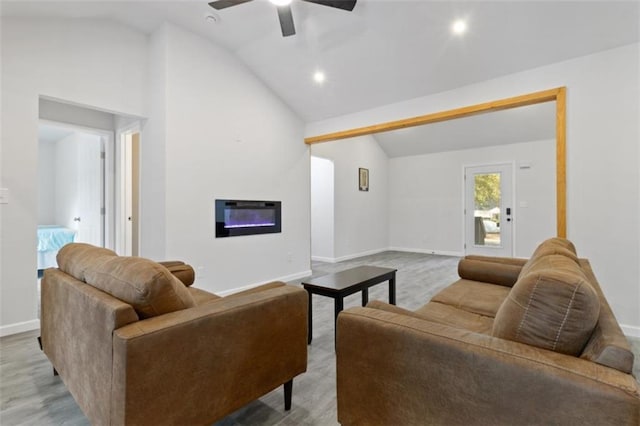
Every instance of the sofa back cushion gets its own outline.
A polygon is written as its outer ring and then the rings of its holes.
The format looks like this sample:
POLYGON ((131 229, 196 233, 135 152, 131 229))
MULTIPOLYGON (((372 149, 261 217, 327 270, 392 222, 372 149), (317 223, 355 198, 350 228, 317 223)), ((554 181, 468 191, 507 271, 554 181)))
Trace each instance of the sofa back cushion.
POLYGON ((98 247, 84 243, 71 243, 62 247, 58 252, 56 256, 57 263, 60 270, 68 274, 81 281, 86 281, 85 274, 86 270, 91 269, 96 267, 110 258, 118 255, 115 252, 109 249, 98 247))
POLYGON ((162 265, 147 259, 138 257, 112 257, 93 268, 85 270, 85 274, 87 283, 131 305, 142 319, 196 306, 194 300, 186 287, 162 265))
POLYGON ((571 258, 557 254, 552 254, 536 259, 525 276, 522 273, 496 314, 492 332, 494 336, 576 356, 580 355, 591 335, 598 321, 600 307, 598 295, 577 263, 571 258))
POLYGON ((563 238, 555 237, 546 240, 538 246, 530 258, 522 268, 519 276, 523 277, 528 274, 531 270, 536 268, 536 263, 543 258, 550 255, 560 255, 572 260, 579 266, 579 259, 576 253, 575 247, 572 242, 563 238))

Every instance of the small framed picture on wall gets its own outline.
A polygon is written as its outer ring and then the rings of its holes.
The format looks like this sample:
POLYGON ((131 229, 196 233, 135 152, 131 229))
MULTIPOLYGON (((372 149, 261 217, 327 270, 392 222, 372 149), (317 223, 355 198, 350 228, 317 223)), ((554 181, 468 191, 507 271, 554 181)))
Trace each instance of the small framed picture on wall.
POLYGON ((359 190, 362 191, 369 191, 369 170, 365 168, 359 168, 359 190))

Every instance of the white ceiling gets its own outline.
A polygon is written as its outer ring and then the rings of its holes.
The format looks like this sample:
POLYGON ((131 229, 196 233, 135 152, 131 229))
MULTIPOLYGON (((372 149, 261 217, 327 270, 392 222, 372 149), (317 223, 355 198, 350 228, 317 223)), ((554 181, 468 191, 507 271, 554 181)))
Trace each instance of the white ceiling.
POLYGON ((639 1, 489 1, 359 0, 352 12, 300 1, 293 0, 292 8, 297 34, 284 39, 281 35, 275 6, 265 0, 257 0, 218 11, 209 7, 206 1, 51 1, 2 1, 2 16, 85 17, 113 19, 149 34, 166 20, 202 35, 230 50, 271 88, 305 121, 311 122, 434 93, 638 41, 639 1), (451 35, 451 22, 458 18, 467 18, 469 30, 463 37, 451 35), (310 78, 316 69, 323 69, 328 77, 321 87, 310 78), (218 14, 220 23, 208 24, 204 18, 209 13, 218 14))
POLYGON ((374 136, 379 144, 389 157, 399 157, 493 146, 555 139, 555 101, 541 104, 533 105, 452 120, 376 134, 374 136))
MULTIPOLYGON (((359 0, 352 12, 295 0, 291 5, 297 34, 286 38, 282 38, 275 6, 265 0, 256 0, 219 11, 210 8, 206 1, 94 1, 2 1, 0 14, 8 16, 112 19, 148 34, 167 21, 206 37, 233 53, 307 123, 435 93, 639 41, 640 1, 504 1, 359 0), (450 32, 452 22, 460 18, 467 19, 469 30, 462 38, 450 32), (316 70, 323 70, 328 78, 322 86, 314 82, 311 77, 316 70), (205 15, 216 14, 217 23, 206 22, 205 15)), ((420 140, 429 140, 434 147, 448 138, 455 138, 457 142, 447 142, 446 146, 466 146, 471 136, 499 145, 503 134, 514 135, 517 140, 533 140, 543 132, 540 123, 547 123, 541 106, 540 115, 520 113, 530 118, 519 130, 530 129, 530 135, 514 133, 517 126, 486 121, 499 116, 492 114, 468 119, 468 124, 457 126, 469 130, 465 136, 450 123, 429 127, 428 134, 419 135, 420 140), (504 133, 485 134, 481 131, 506 125, 504 133)), ((417 149, 409 143, 392 142, 390 135, 376 135, 378 140, 391 156, 408 155, 417 149)), ((515 116, 517 112, 504 112, 505 116, 515 116)))

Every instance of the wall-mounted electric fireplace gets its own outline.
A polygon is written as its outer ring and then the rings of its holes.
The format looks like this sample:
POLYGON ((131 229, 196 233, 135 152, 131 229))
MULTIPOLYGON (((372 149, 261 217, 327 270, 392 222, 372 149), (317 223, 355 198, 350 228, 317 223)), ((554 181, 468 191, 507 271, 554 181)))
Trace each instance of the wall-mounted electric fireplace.
POLYGON ((216 228, 216 238, 269 233, 281 233, 281 201, 275 201, 233 200, 215 200, 215 206, 216 228))

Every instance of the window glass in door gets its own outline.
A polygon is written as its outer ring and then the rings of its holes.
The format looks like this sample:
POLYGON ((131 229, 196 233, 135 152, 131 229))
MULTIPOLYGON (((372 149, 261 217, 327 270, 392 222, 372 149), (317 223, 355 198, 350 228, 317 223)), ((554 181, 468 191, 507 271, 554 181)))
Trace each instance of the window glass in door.
POLYGON ((466 167, 465 172, 465 254, 475 254, 495 256, 512 256, 512 222, 513 218, 511 205, 512 191, 512 166, 508 164, 499 165, 472 167, 466 167))

